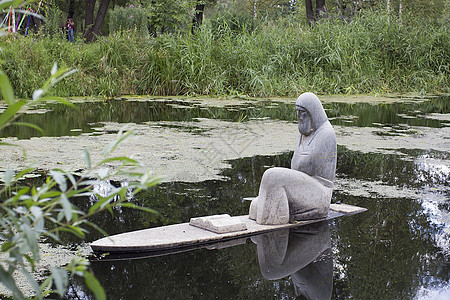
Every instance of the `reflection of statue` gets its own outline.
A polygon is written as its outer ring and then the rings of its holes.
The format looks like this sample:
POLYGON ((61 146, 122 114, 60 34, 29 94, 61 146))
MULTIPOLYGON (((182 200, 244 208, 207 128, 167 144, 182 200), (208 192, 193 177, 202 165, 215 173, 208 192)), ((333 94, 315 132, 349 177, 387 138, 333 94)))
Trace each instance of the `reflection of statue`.
POLYGON ((271 232, 253 237, 252 241, 257 244, 258 260, 261 272, 266 279, 273 280, 277 280, 290 275, 295 287, 296 295, 302 294, 308 299, 330 299, 332 294, 333 282, 333 265, 331 253, 331 241, 329 227, 327 221, 321 221, 323 222, 306 225, 298 228, 271 232))
POLYGON ((336 138, 333 129, 317 96, 311 93, 304 93, 296 100, 296 106, 300 136, 291 163, 291 169, 277 167, 269 169, 265 172, 262 178, 258 196, 251 202, 249 217, 256 220, 260 224, 285 224, 291 221, 323 218, 327 216, 331 200, 336 164, 336 138))

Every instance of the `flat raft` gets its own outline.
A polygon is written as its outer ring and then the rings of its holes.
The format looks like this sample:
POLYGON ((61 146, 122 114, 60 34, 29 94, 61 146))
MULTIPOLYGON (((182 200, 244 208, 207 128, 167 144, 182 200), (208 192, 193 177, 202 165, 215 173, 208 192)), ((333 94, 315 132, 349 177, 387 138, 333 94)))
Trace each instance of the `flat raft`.
POLYGON ((287 224, 277 225, 261 225, 256 223, 256 221, 249 219, 248 215, 236 216, 223 215, 192 218, 190 223, 183 223, 147 229, 124 233, 102 238, 93 242, 90 246, 94 252, 115 254, 126 253, 137 253, 159 251, 178 250, 232 240, 277 230, 297 227, 326 220, 330 220, 338 217, 351 215, 365 211, 367 209, 346 204, 331 204, 327 218, 301 221, 287 224))

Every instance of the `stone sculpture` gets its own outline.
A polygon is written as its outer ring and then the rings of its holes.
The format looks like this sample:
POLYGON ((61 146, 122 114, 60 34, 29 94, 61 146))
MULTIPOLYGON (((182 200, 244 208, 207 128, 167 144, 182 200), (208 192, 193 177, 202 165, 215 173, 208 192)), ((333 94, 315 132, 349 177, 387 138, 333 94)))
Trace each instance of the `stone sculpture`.
POLYGON ((249 217, 259 224, 285 224, 290 221, 294 221, 323 218, 327 216, 331 200, 337 160, 337 148, 335 134, 321 103, 317 96, 312 93, 304 93, 298 97, 295 105, 297 110, 299 137, 291 163, 291 169, 277 167, 269 169, 263 174, 258 195, 252 202, 250 206, 249 217))

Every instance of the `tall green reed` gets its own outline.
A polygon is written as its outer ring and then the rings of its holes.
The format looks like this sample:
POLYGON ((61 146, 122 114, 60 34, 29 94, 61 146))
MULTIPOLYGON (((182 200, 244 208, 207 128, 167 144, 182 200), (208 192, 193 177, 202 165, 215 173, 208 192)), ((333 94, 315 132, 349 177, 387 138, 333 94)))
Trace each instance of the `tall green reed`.
POLYGON ((120 31, 100 39, 94 44, 70 43, 48 37, 19 38, 11 41, 4 51, 5 69, 10 77, 14 79, 13 85, 22 97, 29 97, 31 91, 37 87, 50 71, 44 67, 57 60, 61 66, 71 66, 81 70, 68 82, 54 92, 62 96, 102 95, 109 97, 124 94, 141 94, 164 95, 193 94, 201 95, 244 94, 256 96, 273 96, 296 95, 305 90, 323 93, 443 92, 449 92, 449 52, 450 44, 448 25, 436 25, 404 16, 401 20, 391 15, 371 12, 362 14, 349 21, 338 19, 323 20, 310 27, 291 21, 251 23, 251 31, 244 23, 237 26, 223 18, 218 22, 208 22, 194 35, 161 35, 156 38, 148 38, 131 31, 120 31))

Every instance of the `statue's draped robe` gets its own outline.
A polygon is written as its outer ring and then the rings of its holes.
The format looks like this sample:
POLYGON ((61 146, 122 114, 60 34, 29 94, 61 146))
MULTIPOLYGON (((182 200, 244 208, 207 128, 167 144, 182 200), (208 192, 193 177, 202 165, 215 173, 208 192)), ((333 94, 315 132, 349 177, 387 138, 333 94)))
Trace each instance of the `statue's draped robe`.
POLYGON ((269 169, 265 172, 261 181, 258 197, 253 200, 250 209, 250 218, 255 219, 260 224, 284 224, 290 221, 323 218, 327 216, 331 199, 336 167, 337 149, 335 133, 317 96, 311 93, 304 93, 296 100, 296 106, 307 111, 310 115, 312 132, 308 135, 300 134, 291 163, 291 169, 277 167, 269 169))

